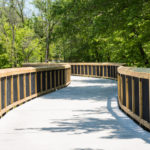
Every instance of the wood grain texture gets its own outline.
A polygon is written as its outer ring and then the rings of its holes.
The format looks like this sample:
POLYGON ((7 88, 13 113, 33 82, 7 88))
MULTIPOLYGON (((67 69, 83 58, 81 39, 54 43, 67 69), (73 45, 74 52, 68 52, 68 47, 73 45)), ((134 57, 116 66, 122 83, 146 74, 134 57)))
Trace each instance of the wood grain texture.
POLYGON ((132 76, 132 110, 134 114, 135 112, 135 97, 134 92, 135 94, 134 89, 135 91, 134 86, 134 80, 132 76))
POLYGON ((4 102, 5 109, 7 106, 7 78, 5 78, 4 82, 5 86, 4 93, 5 97, 4 102))
POLYGON ((143 112, 142 107, 143 109, 142 105, 143 105, 142 92, 142 82, 143 81, 139 80, 139 110, 140 118, 144 117, 143 116, 143 112))
POLYGON ((129 110, 129 95, 128 82, 128 78, 126 76, 125 80, 126 80, 125 84, 126 82, 126 106, 129 110))
POLYGON ((20 99, 20 83, 19 85, 20 78, 18 74, 17 79, 17 97, 19 101, 20 99))

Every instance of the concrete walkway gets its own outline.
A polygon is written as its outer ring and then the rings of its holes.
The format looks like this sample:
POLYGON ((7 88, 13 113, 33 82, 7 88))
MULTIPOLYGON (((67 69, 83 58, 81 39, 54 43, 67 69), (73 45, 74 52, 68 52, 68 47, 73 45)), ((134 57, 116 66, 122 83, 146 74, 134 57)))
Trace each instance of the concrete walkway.
POLYGON ((117 98, 117 82, 112 80, 101 79, 81 77, 72 77, 72 83, 66 88, 57 91, 53 93, 42 96, 31 101, 7 113, 0 121, 0 150, 136 150, 150 150, 150 134, 138 126, 130 119, 123 113, 118 109, 117 98))

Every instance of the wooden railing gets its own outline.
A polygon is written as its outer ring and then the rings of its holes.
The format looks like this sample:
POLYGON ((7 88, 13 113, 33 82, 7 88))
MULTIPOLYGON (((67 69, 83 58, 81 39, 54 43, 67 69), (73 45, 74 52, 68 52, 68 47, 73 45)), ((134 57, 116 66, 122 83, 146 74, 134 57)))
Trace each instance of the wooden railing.
POLYGON ((121 108, 123 110, 131 117, 142 126, 150 130, 150 73, 150 69, 135 68, 123 67, 119 67, 118 70, 118 97, 119 105, 121 108))
POLYGON ((71 74, 70 65, 65 64, 63 65, 54 64, 56 65, 47 66, 31 67, 27 67, 12 69, 1 69, 0 72, 0 117, 8 111, 13 108, 27 101, 40 95, 54 91, 57 89, 62 88, 66 86, 70 83, 70 72, 71 74))
POLYGON ((124 64, 112 63, 70 63, 71 67, 71 74, 74 75, 84 76, 95 77, 100 77, 112 79, 117 79, 117 68, 121 66, 122 65, 124 64))
POLYGON ((99 77, 118 80, 118 100, 120 108, 132 118, 142 126, 150 130, 150 73, 146 73, 146 72, 150 71, 150 69, 145 69, 145 72, 140 72, 143 70, 139 68, 123 67, 125 66, 121 66, 125 64, 104 63, 70 63, 71 67, 71 71, 72 75, 86 76, 93 77, 99 77))
POLYGON ((23 67, 33 67, 31 68, 25 68, 14 70, 16 69, 9 70, 8 74, 6 70, 1 74, 0 87, 0 99, 1 113, 0 115, 4 114, 8 110, 19 104, 20 104, 32 98, 45 93, 50 92, 58 88, 66 86, 70 83, 70 74, 80 76, 99 77, 118 80, 118 102, 121 109, 142 126, 149 130, 150 130, 150 73, 147 73, 150 69, 145 69, 144 71, 138 68, 124 67, 124 64, 108 63, 79 63, 59 64, 59 66, 56 64, 35 63, 33 64, 24 64, 23 67))

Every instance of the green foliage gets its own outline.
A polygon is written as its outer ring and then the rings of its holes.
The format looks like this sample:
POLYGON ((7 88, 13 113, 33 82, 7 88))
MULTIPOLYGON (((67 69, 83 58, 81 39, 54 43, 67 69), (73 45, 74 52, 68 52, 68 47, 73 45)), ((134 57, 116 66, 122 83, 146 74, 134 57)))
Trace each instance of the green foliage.
POLYGON ((6 54, 4 47, 3 49, 1 42, 0 45, 0 68, 9 68, 10 67, 8 61, 8 57, 7 52, 6 54))
MULTIPOLYGON (((24 62, 33 62, 58 60, 68 62, 119 62, 128 64, 130 66, 135 65, 137 66, 150 67, 150 29, 149 31, 150 23, 150 1, 144 0, 129 0, 131 1, 123 0, 76 0, 33 0, 33 4, 39 12, 29 18, 21 15, 19 7, 14 5, 16 11, 13 12, 11 8, 13 2, 8 0, 8 4, 3 6, 0 2, 0 30, 2 31, 0 34, 0 67, 10 67, 17 62, 17 65, 21 65, 24 62), (10 20, 10 14, 7 12, 12 12, 13 17, 10 20)), ((15 3, 18 0, 14 0, 15 3)))

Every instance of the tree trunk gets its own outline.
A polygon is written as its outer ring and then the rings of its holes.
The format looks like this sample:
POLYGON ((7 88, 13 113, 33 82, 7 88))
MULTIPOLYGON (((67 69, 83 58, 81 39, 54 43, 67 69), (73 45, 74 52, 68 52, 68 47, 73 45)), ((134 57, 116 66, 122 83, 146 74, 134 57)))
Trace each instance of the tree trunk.
POLYGON ((46 35, 47 33, 46 38, 46 48, 45 61, 46 62, 48 63, 49 59, 49 52, 50 48, 49 50, 50 42, 50 36, 49 27, 49 23, 47 23, 47 27, 46 32, 47 30, 46 35))
POLYGON ((13 66, 11 67, 17 67, 16 57, 15 50, 15 29, 13 24, 12 26, 12 38, 13 36, 12 43, 12 52, 13 60, 12 64, 13 66))

